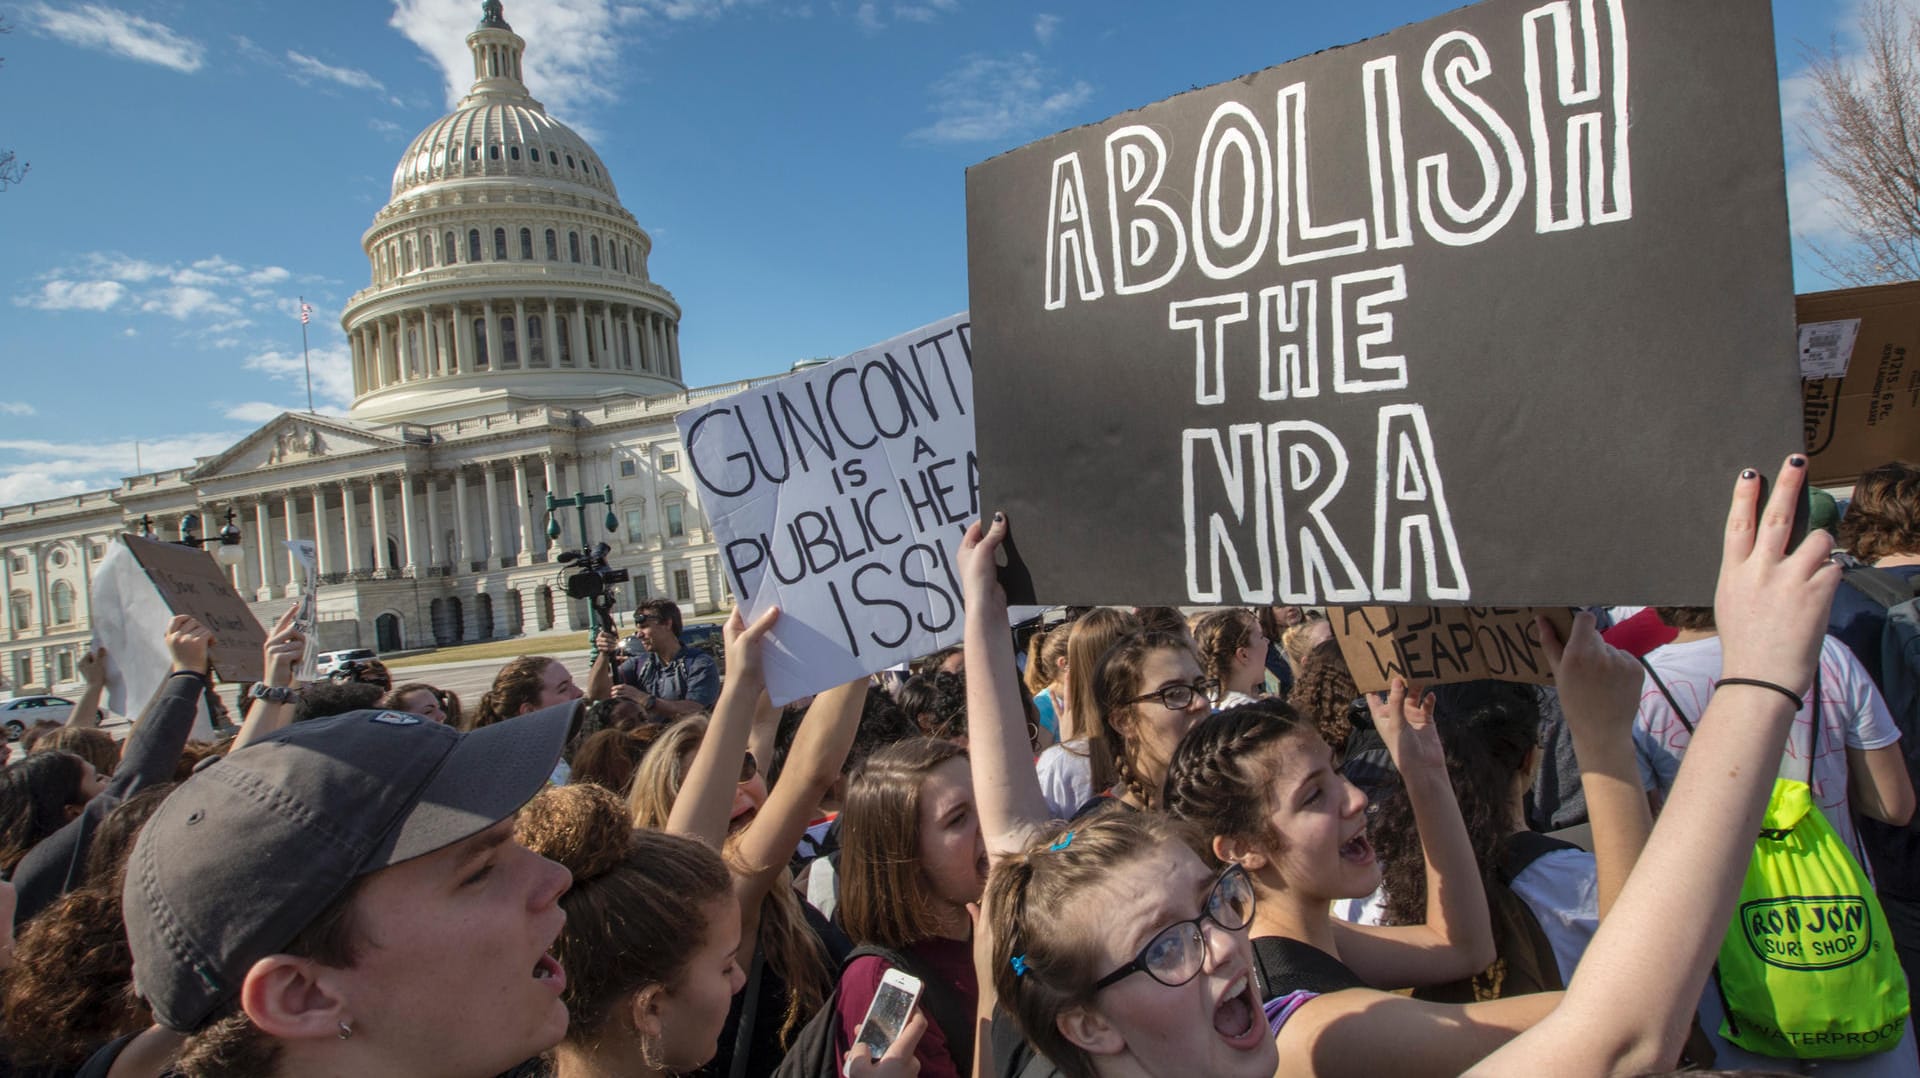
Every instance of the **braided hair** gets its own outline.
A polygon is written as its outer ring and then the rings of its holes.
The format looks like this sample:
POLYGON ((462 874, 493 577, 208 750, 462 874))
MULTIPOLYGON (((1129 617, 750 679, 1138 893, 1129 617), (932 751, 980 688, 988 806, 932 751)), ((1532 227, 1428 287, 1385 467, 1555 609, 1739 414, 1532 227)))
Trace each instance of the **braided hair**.
POLYGON ((475 729, 495 724, 520 715, 540 698, 548 667, 557 661, 547 656, 523 655, 513 659, 499 670, 491 686, 481 697, 467 729, 475 729))
POLYGON ((1110 881, 1115 870, 1171 843, 1196 851, 1196 836, 1182 824, 1162 814, 1109 807, 1047 835, 1025 853, 1007 857, 995 867, 982 902, 992 930, 992 970, 998 998, 1011 1013, 1023 1036, 1068 1078, 1096 1078, 1096 1068, 1088 1052, 1071 1042, 1058 1028, 1058 1017, 1071 1008, 1091 1006, 1102 957, 1098 941, 1102 914, 1091 906, 1088 893, 1110 881))
POLYGON ((1118 782, 1142 807, 1159 807, 1162 785, 1149 774, 1165 764, 1148 758, 1142 740, 1135 733, 1138 717, 1135 699, 1143 690, 1144 667, 1151 656, 1165 650, 1193 654, 1186 637, 1148 630, 1120 640, 1100 661, 1094 680, 1094 696, 1099 708, 1099 735, 1111 747, 1118 782))
POLYGON ((1209 836, 1253 839, 1270 846, 1275 844, 1269 822, 1269 792, 1273 784, 1273 747, 1283 740, 1312 730, 1291 707, 1277 700, 1266 699, 1235 707, 1201 720, 1184 737, 1170 762, 1165 785, 1166 811, 1190 823, 1209 836))
POLYGON ((1208 612, 1197 619, 1193 628, 1195 646, 1204 674, 1220 683, 1219 695, 1228 693, 1237 651, 1250 644, 1257 617, 1250 611, 1238 607, 1208 612))

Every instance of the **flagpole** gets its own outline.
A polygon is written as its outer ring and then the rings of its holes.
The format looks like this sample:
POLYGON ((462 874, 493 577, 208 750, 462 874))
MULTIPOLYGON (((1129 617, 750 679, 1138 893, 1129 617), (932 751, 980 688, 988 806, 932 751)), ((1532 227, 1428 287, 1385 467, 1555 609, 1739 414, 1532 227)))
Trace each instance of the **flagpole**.
POLYGON ((299 299, 301 307, 301 317, 303 348, 303 363, 305 367, 308 408, 310 414, 314 414, 314 410, 311 380, 310 354, 308 344, 307 322, 309 318, 308 311, 302 295, 299 299))

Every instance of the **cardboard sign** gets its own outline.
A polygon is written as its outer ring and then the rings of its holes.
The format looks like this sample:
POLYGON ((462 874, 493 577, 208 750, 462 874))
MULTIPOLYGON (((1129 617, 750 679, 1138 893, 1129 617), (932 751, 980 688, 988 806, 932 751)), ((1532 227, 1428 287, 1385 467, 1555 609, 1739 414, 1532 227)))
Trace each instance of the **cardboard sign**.
POLYGON ((1564 638, 1571 630, 1571 611, 1567 608, 1488 607, 1400 607, 1368 606, 1328 608, 1333 632, 1358 688, 1364 692, 1385 691, 1396 674, 1414 685, 1427 686, 1486 679, 1550 685, 1554 681, 1534 618, 1545 614, 1564 638))
POLYGON ((1920 281, 1799 295, 1796 305, 1802 339, 1813 336, 1849 346, 1851 359, 1824 367, 1822 374, 1837 369, 1842 376, 1807 380, 1803 387, 1805 444, 1810 460, 1810 476, 1816 484, 1846 485, 1871 468, 1896 460, 1920 460, 1920 281), (1824 333, 1808 331, 1838 323, 1858 326, 1850 342, 1830 328, 1824 333))
POLYGON ((1778 94, 1768 5, 1747 0, 1490 0, 1415 26, 1186 94, 1027 146, 968 170, 967 211, 983 505, 1009 512, 1034 589, 1011 602, 1198 604, 1710 603, 1731 482, 1743 467, 1772 469, 1801 443, 1778 94))
POLYGON ((966 525, 979 516, 970 327, 963 313, 827 364, 680 414, 677 424, 734 593, 749 623, 773 604, 783 610, 764 655, 772 701, 780 705, 961 641, 961 593, 954 557, 966 525))
MULTIPOLYGON (((262 654, 266 633, 244 600, 235 592, 228 576, 209 553, 199 549, 144 539, 131 534, 120 537, 172 613, 191 615, 212 632, 215 642, 210 657, 222 682, 252 682, 264 677, 262 654)), ((151 627, 154 634, 164 631, 165 623, 151 627)))

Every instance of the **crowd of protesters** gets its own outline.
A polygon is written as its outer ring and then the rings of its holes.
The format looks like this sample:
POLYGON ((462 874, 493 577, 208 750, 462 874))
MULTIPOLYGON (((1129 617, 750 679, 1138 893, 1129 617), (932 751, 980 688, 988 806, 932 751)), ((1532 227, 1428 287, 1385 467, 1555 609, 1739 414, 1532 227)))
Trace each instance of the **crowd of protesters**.
POLYGON ((582 682, 554 656, 513 658, 476 702, 367 664, 344 680, 296 681, 306 642, 290 609, 266 638, 263 680, 219 742, 196 741, 214 634, 184 615, 163 628, 172 672, 120 742, 98 727, 104 655, 80 663, 88 687, 66 722, 34 728, 0 778, 0 1074, 123 1078, 340 1075, 1101 1076, 1412 1074, 1638 1074, 1702 1068, 1920 1076, 1904 999, 1887 1042, 1843 1059, 1760 1054, 1729 1041, 1716 964, 1776 776, 1805 776, 1813 805, 1871 870, 1901 964, 1920 973, 1920 843, 1913 839, 1911 653, 1889 648, 1889 613, 1920 589, 1920 467, 1895 463, 1873 471, 1799 543, 1789 542, 1806 463, 1791 456, 1769 492, 1755 470, 1734 478, 1714 607, 1581 610, 1565 632, 1538 621, 1554 687, 1485 682, 1360 693, 1322 609, 1074 608, 1014 633, 995 563, 1015 524, 996 514, 966 530, 956 563, 965 596, 965 645, 779 708, 769 701, 760 653, 782 612, 726 622, 723 660, 689 642, 674 603, 643 604, 632 655, 607 631, 582 682), (920 980, 916 1011, 884 1053, 855 1042, 870 1005, 895 969, 920 980))

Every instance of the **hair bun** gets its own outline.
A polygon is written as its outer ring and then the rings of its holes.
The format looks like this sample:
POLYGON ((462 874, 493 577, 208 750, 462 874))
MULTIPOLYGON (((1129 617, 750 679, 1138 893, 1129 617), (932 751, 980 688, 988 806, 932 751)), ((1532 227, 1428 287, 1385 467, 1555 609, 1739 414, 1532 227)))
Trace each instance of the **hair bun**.
POLYGON ((518 840, 531 850, 570 869, 576 884, 585 883, 613 869, 625 860, 631 846, 633 825, 625 804, 612 792, 597 785, 585 783, 545 789, 523 808, 514 826, 518 840))

